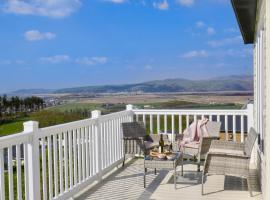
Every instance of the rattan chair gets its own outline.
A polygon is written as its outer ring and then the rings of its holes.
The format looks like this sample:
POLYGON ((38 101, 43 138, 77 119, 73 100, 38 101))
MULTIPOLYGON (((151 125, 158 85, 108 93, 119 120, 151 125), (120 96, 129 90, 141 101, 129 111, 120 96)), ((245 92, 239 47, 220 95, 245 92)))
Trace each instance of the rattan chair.
MULTIPOLYGON (((122 123, 123 139, 124 147, 124 152, 123 167, 125 163, 126 156, 144 155, 148 155, 149 154, 149 150, 154 147, 159 145, 160 135, 161 134, 147 134, 145 127, 143 122, 124 122, 126 123, 122 123)), ((167 135, 163 134, 163 138, 165 145, 170 143, 167 135)))
MULTIPOLYGON (((200 171, 200 166, 203 164, 210 147, 212 141, 215 140, 219 140, 220 136, 220 134, 221 122, 209 121, 206 125, 207 130, 209 135, 209 137, 201 137, 199 143, 195 143, 187 144, 184 146, 183 153, 183 158, 186 159, 192 159, 194 164, 196 164, 198 168, 198 171, 200 171)), ((177 141, 173 145, 173 149, 179 151, 179 145, 177 141)), ((178 140, 182 141, 183 135, 184 134, 178 134, 177 137, 176 141, 178 140)), ((202 132, 203 134, 203 129, 202 132)))
POLYGON ((252 192, 250 182, 249 175, 249 171, 250 159, 254 144, 257 138, 257 134, 253 128, 251 128, 248 134, 248 136, 244 143, 239 143, 228 141, 212 141, 209 151, 206 158, 202 175, 202 194, 203 196, 204 183, 205 177, 209 175, 228 175, 247 179, 248 188, 251 196, 252 196, 252 192))

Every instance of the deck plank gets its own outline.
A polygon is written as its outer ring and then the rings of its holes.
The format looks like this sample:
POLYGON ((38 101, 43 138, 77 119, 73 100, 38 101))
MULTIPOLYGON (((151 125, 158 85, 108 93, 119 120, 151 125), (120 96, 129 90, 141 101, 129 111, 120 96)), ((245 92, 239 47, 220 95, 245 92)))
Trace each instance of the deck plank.
MULTIPOLYGON (((195 200, 246 200, 248 199, 261 200, 262 196, 258 188, 255 188, 254 197, 250 197, 247 188, 245 180, 233 177, 215 175, 215 176, 208 176, 205 184, 205 195, 201 196, 201 174, 196 172, 196 166, 194 165, 188 164, 184 166, 184 177, 179 176, 177 179, 177 190, 174 189, 172 172, 160 170, 157 175, 154 175, 153 171, 148 171, 147 178, 147 189, 143 188, 143 159, 135 159, 123 168, 121 168, 97 185, 87 191, 75 199, 78 200, 94 199, 113 200, 133 199, 150 200, 172 200, 176 199, 195 200)), ((256 186, 258 184, 252 184, 256 186)), ((180 173, 180 168, 178 170, 180 173)))

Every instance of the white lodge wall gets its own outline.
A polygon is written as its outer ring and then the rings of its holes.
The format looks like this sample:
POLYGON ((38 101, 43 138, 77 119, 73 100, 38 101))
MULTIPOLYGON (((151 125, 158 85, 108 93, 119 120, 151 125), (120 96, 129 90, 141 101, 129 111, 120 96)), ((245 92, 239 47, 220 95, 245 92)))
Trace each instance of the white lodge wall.
MULTIPOLYGON (((265 40, 266 48, 266 52, 265 63, 266 69, 265 73, 266 77, 266 83, 265 96, 266 94, 265 101, 266 110, 265 117, 266 122, 265 125, 266 129, 265 130, 265 158, 265 171, 264 178, 265 176, 264 189, 265 193, 263 194, 264 199, 270 199, 270 189, 269 191, 270 185, 270 49, 269 51, 270 43, 270 29, 269 31, 270 25, 270 1, 268 0, 265 3, 266 23, 265 27, 266 33, 266 42, 265 40)), ((264 171, 261 172, 264 173, 264 171)))
POLYGON ((260 175, 263 194, 264 199, 270 199, 270 162, 269 164, 270 158, 270 133, 270 84, 270 54, 269 48, 270 40, 270 30, 269 32, 270 24, 270 2, 265 0, 259 0, 258 3, 256 25, 256 30, 254 42, 254 114, 255 118, 254 122, 255 128, 260 135, 260 142, 258 154, 258 166, 260 175))

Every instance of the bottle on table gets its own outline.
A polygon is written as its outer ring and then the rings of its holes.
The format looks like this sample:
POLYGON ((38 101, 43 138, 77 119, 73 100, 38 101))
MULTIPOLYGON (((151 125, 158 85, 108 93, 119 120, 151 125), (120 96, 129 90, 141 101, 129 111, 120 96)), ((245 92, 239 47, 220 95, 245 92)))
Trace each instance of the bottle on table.
POLYGON ((163 136, 161 133, 160 137, 159 146, 159 153, 163 153, 164 151, 164 143, 163 136))

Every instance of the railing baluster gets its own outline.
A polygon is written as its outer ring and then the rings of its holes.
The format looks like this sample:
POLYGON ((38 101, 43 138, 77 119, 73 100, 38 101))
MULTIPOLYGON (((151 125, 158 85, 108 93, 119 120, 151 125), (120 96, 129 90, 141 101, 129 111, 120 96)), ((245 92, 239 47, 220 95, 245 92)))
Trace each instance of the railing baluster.
POLYGON ((171 141, 174 141, 175 128, 174 124, 175 120, 174 119, 174 115, 171 115, 171 124, 172 130, 171 137, 171 141))
POLYGON ((209 115, 209 121, 213 121, 213 116, 211 115, 209 115))
MULTIPOLYGON (((116 152, 115 145, 116 138, 114 134, 110 134, 110 136, 112 139, 112 145, 113 149, 112 147, 113 152, 112 150, 113 154, 113 159, 112 163, 114 163, 116 161, 116 157, 115 152, 116 154, 115 150, 116 152)), ((114 133, 115 133, 115 126, 114 119, 111 120, 112 126, 111 132, 114 133)))
POLYGON ((94 126, 90 125, 89 128, 89 166, 90 176, 93 176, 93 172, 94 174, 93 169, 93 136, 92 138, 93 131, 92 127, 94 126))
POLYGON ((54 162, 54 196, 57 197, 59 193, 58 188, 58 163, 57 148, 57 135, 53 135, 53 146, 54 162))
POLYGON ((236 134, 236 117, 237 116, 233 115, 233 139, 235 143, 237 141, 236 134))
POLYGON ((117 129, 118 143, 117 145, 118 149, 117 148, 118 152, 118 160, 121 159, 121 150, 122 142, 121 144, 122 139, 121 134, 121 125, 120 118, 118 118, 117 121, 117 129))
POLYGON ((182 127, 182 115, 179 115, 179 134, 182 134, 182 130, 183 132, 182 127))
POLYGON ((82 147, 81 145, 82 151, 82 155, 81 153, 82 159, 82 180, 85 180, 85 127, 82 127, 81 130, 81 135, 82 139, 81 137, 82 147))
POLYGON ((8 175, 9 185, 8 183, 9 187, 9 200, 13 200, 14 198, 14 193, 13 178, 13 169, 12 156, 13 152, 12 154, 13 150, 12 152, 12 146, 10 147, 8 147, 8 175))
POLYGON ((160 134, 160 115, 158 113, 157 118, 157 133, 160 134))
POLYGON ((28 155, 28 144, 24 144, 23 147, 24 145, 24 173, 25 189, 25 199, 29 199, 29 176, 28 171, 29 171, 28 167, 29 169, 28 164, 29 160, 28 155))
POLYGON ((3 200, 5 199, 5 183, 4 168, 4 153, 3 149, 0 149, 0 199, 3 200))
POLYGON ((146 117, 143 113, 143 121, 145 127, 146 125, 146 117))
POLYGON ((77 136, 78 150, 78 182, 81 183, 82 179, 82 164, 81 149, 81 130, 80 128, 76 130, 79 132, 77 132, 77 136))
POLYGON ((110 142, 109 135, 109 122, 105 122, 101 124, 101 129, 102 127, 101 132, 105 133, 103 134, 104 136, 104 140, 103 142, 104 148, 103 148, 100 150, 104 152, 103 155, 104 158, 103 159, 105 160, 106 166, 110 163, 110 155, 109 155, 110 153, 108 147, 110 142))
POLYGON ((153 117, 154 116, 150 115, 150 134, 153 134, 153 117))
POLYGON ((167 127, 167 114, 165 114, 164 117, 164 132, 166 135, 168 130, 167 127))
POLYGON ((85 137, 86 145, 85 149, 86 155, 85 154, 86 166, 86 178, 90 177, 89 176, 89 129, 88 125, 85 129, 85 137))
POLYGON ((62 133, 58 134, 58 145, 59 161, 59 178, 60 180, 59 179, 60 185, 60 194, 64 193, 63 192, 63 156, 62 141, 62 133))
POLYGON ((225 138, 227 142, 228 140, 228 115, 225 115, 225 138))
POLYGON ((68 189, 68 175, 69 177, 68 170, 68 158, 69 160, 68 155, 68 143, 67 138, 68 138, 67 136, 68 132, 64 132, 64 168, 65 176, 64 174, 65 180, 65 191, 69 190, 68 189))
POLYGON ((136 114, 136 121, 139 121, 139 116, 140 115, 136 114))
POLYGON ((186 128, 190 127, 189 126, 189 115, 187 113, 186 118, 186 128))
POLYGON ((49 199, 52 199, 53 197, 53 179, 52 166, 53 168, 52 161, 52 146, 51 137, 50 135, 47 139, 48 145, 48 167, 49 183, 49 199))
POLYGON ((73 160, 72 162, 73 158, 72 149, 73 148, 72 141, 72 131, 68 131, 69 145, 68 147, 69 151, 69 188, 73 188, 73 160))
POLYGON ((109 132, 111 129, 111 124, 109 120, 107 123, 107 132, 108 140, 107 138, 108 144, 108 153, 109 151, 108 156, 108 162, 109 160, 108 164, 111 164, 112 162, 112 150, 111 139, 111 135, 110 137, 109 132))
POLYGON ((220 122, 220 115, 217 115, 217 121, 220 122))
POLYGON ((77 170, 78 172, 77 165, 78 167, 77 152, 77 147, 78 149, 77 142, 77 131, 75 128, 73 131, 73 150, 74 166, 74 184, 72 185, 76 185, 78 183, 77 170))
POLYGON ((194 115, 193 117, 194 121, 197 121, 197 115, 194 115))
POLYGON ((47 176, 46 171, 47 173, 46 160, 47 160, 46 155, 45 149, 46 147, 45 138, 42 138, 41 141, 41 151, 42 167, 42 184, 43 188, 42 189, 43 195, 43 199, 47 199, 47 176))
POLYGON ((17 144, 16 147, 16 160, 17 176, 17 199, 20 200, 22 199, 22 184, 21 169, 21 148, 20 144, 17 144))
POLYGON ((241 143, 245 142, 244 141, 244 115, 241 115, 241 143))

